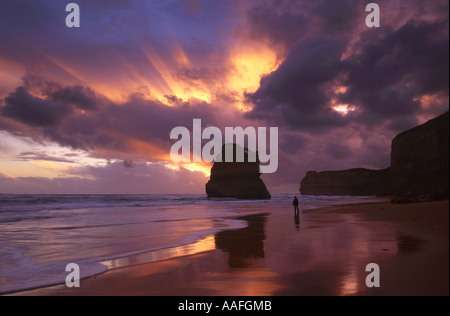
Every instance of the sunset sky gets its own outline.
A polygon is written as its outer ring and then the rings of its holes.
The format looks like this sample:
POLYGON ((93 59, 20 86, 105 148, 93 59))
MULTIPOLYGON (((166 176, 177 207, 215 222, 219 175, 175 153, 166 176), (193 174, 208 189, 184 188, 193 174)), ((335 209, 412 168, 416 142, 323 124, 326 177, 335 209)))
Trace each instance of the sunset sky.
POLYGON ((192 120, 200 117, 204 126, 279 127, 279 167, 276 173, 262 176, 271 193, 298 192, 299 183, 308 170, 333 170, 357 167, 384 168, 389 166, 391 141, 396 134, 443 113, 449 109, 449 83, 448 0, 383 0, 377 2, 381 9, 381 27, 369 29, 365 25, 367 1, 353 0, 238 0, 76 0, 81 9, 81 27, 68 29, 65 24, 67 1, 41 0, 1 0, 0 6, 0 193, 128 193, 204 193, 211 164, 176 164, 170 161, 170 131, 179 125, 192 129, 192 120))

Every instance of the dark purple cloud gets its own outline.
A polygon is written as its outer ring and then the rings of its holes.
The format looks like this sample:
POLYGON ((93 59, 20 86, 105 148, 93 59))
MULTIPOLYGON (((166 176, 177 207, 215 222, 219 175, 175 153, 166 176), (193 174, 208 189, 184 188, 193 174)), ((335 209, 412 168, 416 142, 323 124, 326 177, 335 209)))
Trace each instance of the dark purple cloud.
POLYGON ((134 168, 136 167, 133 161, 129 160, 124 160, 123 163, 122 163, 125 168, 134 168))
POLYGON ((300 41, 290 52, 283 64, 274 72, 261 80, 261 85, 258 91, 250 95, 248 99, 255 104, 255 108, 246 117, 257 119, 277 120, 280 125, 286 124, 294 129, 305 130, 319 130, 325 127, 335 127, 345 125, 345 120, 337 113, 331 110, 328 105, 329 99, 326 94, 324 85, 333 81, 339 75, 347 69, 346 63, 339 60, 345 49, 345 42, 339 39, 327 38, 300 41), (273 117, 275 112, 279 117, 273 117))
POLYGON ((343 102, 359 105, 365 110, 362 116, 363 122, 377 124, 385 120, 391 121, 391 127, 396 131, 400 131, 417 124, 414 117, 420 110, 420 105, 417 98, 423 95, 436 93, 448 96, 449 76, 449 52, 448 35, 445 31, 449 23, 431 23, 410 21, 395 31, 388 32, 381 38, 373 34, 368 34, 371 40, 365 40, 361 49, 361 53, 352 56, 351 61, 352 65, 349 70, 345 84, 350 88, 341 98, 343 102))
POLYGON ((311 17, 304 12, 292 1, 261 1, 261 4, 250 9, 247 13, 247 20, 250 26, 250 36, 253 38, 265 38, 275 45, 280 45, 286 48, 290 48, 298 41, 307 34, 311 21, 311 17))
POLYGON ((60 125, 64 118, 74 114, 74 109, 78 109, 92 111, 97 109, 95 93, 90 88, 77 85, 62 88, 59 84, 43 79, 39 72, 36 68, 29 68, 26 73, 22 78, 23 86, 18 87, 3 100, 4 105, 1 109, 1 114, 4 116, 33 127, 43 127, 50 128, 60 125))
MULTIPOLYGON (((347 126, 352 123, 375 125, 385 125, 397 133, 418 124, 417 115, 423 111, 420 101, 420 96, 437 94, 448 99, 449 73, 448 18, 434 21, 422 21, 418 16, 395 29, 384 20, 385 28, 367 30, 359 33, 359 40, 354 41, 355 36, 349 36, 349 27, 344 27, 345 32, 335 28, 336 32, 329 32, 327 27, 314 31, 292 47, 283 63, 276 71, 262 79, 260 89, 247 97, 256 106, 246 117, 278 123, 281 127, 286 125, 293 129, 312 132, 327 132, 335 128, 347 126), (349 104, 358 110, 344 116, 331 109, 333 102, 339 104, 349 104), (345 93, 335 94, 330 88, 338 83, 348 89, 345 93)), ((326 23, 337 24, 341 16, 355 17, 354 8, 359 6, 347 6, 351 2, 344 2, 339 10, 331 10, 335 5, 328 2, 323 2, 313 8, 316 13, 322 12, 321 16, 326 23)), ((443 112, 446 106, 438 106, 443 112)))
POLYGON ((73 105, 80 109, 87 110, 93 110, 97 109, 97 105, 95 103, 96 99, 95 94, 90 88, 81 86, 76 84, 75 86, 67 87, 62 88, 50 93, 49 97, 54 100, 62 103, 69 104, 73 105))
POLYGON ((365 2, 358 0, 348 0, 336 1, 331 0, 327 1, 315 1, 312 9, 312 13, 320 17, 323 23, 323 31, 330 34, 336 33, 345 34, 349 34, 353 32, 353 28, 358 24, 357 20, 361 18, 361 13, 364 9, 365 2))
POLYGON ((45 100, 31 95, 25 87, 19 87, 4 100, 5 105, 2 109, 2 113, 4 116, 34 127, 45 127, 56 126, 66 117, 71 113, 71 108, 67 106, 52 100, 45 100))
POLYGON ((340 160, 349 158, 352 154, 351 150, 344 144, 334 143, 331 142, 326 145, 326 151, 333 159, 340 160))
POLYGON ((298 42, 308 36, 315 34, 325 35, 329 36, 336 35, 350 35, 358 25, 361 15, 364 10, 365 2, 360 0, 346 0, 336 1, 332 0, 310 1, 270 0, 255 2, 255 6, 248 10, 247 15, 247 19, 249 26, 249 33, 252 38, 265 38, 275 45, 279 45, 289 50, 298 42))
POLYGON ((301 151, 305 148, 306 144, 311 140, 309 138, 302 135, 302 134, 290 132, 287 132, 283 130, 279 135, 279 146, 280 150, 286 153, 291 154, 301 154, 301 151))

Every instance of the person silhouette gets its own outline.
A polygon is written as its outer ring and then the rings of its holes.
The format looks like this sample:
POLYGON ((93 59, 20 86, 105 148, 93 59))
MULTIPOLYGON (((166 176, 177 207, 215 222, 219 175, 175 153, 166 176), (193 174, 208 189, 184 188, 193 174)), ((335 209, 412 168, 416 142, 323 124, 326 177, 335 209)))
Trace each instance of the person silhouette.
POLYGON ((298 215, 299 217, 299 201, 297 197, 295 196, 294 200, 293 201, 294 210, 296 218, 298 215))

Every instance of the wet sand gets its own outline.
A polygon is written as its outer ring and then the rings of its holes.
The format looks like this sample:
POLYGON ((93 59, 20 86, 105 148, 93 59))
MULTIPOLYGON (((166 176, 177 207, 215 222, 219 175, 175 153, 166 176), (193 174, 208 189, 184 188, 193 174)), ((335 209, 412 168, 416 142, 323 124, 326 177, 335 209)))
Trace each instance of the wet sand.
POLYGON ((259 214, 241 217, 249 223, 246 228, 230 231, 224 231, 207 237, 195 244, 175 249, 131 257, 104 263, 113 269, 101 275, 81 281, 81 287, 70 289, 63 285, 18 293, 14 295, 114 295, 223 296, 325 295, 449 295, 449 208, 448 201, 426 203, 395 205, 384 203, 338 206, 317 210, 302 211, 299 218, 295 218, 291 206, 281 205, 275 210, 261 209, 259 214), (365 281, 368 274, 365 269, 369 263, 378 263, 381 271, 381 288, 367 288, 365 281))

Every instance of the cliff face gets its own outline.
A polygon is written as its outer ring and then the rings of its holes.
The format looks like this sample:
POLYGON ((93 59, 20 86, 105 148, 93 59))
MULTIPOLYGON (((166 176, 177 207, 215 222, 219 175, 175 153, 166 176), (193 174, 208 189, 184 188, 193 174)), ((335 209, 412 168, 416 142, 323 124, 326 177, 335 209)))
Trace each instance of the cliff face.
POLYGON ((387 195, 391 193, 390 188, 390 169, 378 170, 372 170, 359 168, 357 169, 353 169, 340 171, 308 172, 306 176, 302 181, 300 191, 302 195, 308 195, 355 196, 375 196, 387 195))
POLYGON ((259 161, 258 155, 256 161, 257 162, 248 162, 248 152, 246 148, 244 162, 225 162, 225 150, 226 146, 233 146, 233 152, 235 157, 237 146, 227 144, 222 149, 222 162, 215 162, 211 170, 211 175, 210 180, 206 185, 206 192, 209 198, 227 198, 225 197, 243 199, 269 199, 272 198, 260 176, 259 161))
POLYGON ((446 113, 422 125, 402 133, 395 137, 392 143, 391 160, 391 168, 380 170, 354 169, 341 171, 309 172, 302 181, 300 190, 303 195, 359 195, 363 196, 372 195, 397 195, 393 202, 409 202, 445 199, 449 198, 449 112, 446 113))
POLYGON ((391 162, 392 170, 392 185, 395 194, 401 197, 423 200, 431 200, 444 199, 449 197, 449 111, 439 117, 432 120, 422 125, 400 134, 392 142, 391 162))

